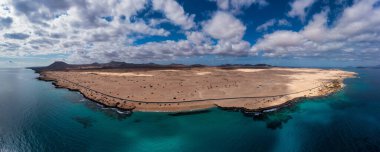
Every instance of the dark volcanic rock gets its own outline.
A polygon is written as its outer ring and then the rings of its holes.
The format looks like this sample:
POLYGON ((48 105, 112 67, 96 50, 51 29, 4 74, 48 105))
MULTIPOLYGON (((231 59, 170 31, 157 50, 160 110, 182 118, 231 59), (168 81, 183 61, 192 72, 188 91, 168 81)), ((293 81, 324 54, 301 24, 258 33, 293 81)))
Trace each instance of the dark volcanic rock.
POLYGON ((57 61, 52 64, 46 67, 47 69, 52 70, 59 70, 66 69, 71 67, 72 66, 64 62, 60 61, 57 61))

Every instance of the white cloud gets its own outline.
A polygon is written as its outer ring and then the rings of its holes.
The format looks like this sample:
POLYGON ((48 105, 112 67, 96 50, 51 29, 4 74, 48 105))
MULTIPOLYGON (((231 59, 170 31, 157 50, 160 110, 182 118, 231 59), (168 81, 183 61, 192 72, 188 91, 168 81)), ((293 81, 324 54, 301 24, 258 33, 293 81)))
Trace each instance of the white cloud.
POLYGON ((223 54, 236 56, 243 55, 248 55, 249 53, 250 45, 251 44, 246 41, 230 41, 220 40, 216 46, 215 45, 214 52, 215 50, 214 54, 223 54))
POLYGON ((253 4, 257 4, 262 7, 268 5, 268 2, 265 0, 212 0, 210 1, 215 1, 219 9, 226 11, 230 11, 230 12, 235 14, 237 13, 241 13, 242 9, 250 7, 253 4))
POLYGON ((285 19, 275 20, 277 19, 271 19, 267 21, 261 25, 259 25, 256 29, 256 31, 261 32, 266 31, 270 28, 276 26, 291 26, 291 23, 289 22, 285 19))
POLYGON ((188 40, 193 43, 195 44, 199 44, 197 45, 204 43, 204 42, 208 42, 209 43, 211 41, 204 33, 200 32, 192 31, 194 32, 187 32, 185 33, 187 37, 187 41, 188 40))
POLYGON ((269 28, 275 25, 276 21, 275 19, 271 19, 269 20, 263 24, 257 27, 256 30, 257 31, 265 31, 269 28))
POLYGON ((229 13, 222 11, 217 11, 210 20, 203 23, 203 31, 208 35, 217 40, 217 44, 213 46, 212 53, 220 54, 239 55, 248 54, 250 47, 250 43, 246 41, 242 40, 245 33, 246 28, 244 24, 238 19, 229 13))
POLYGON ((214 0, 217 4, 218 8, 222 9, 223 10, 228 10, 229 8, 229 4, 230 6, 229 2, 231 1, 227 0, 214 0))
POLYGON ((230 14, 222 11, 217 11, 210 20, 204 23, 203 30, 205 32, 215 39, 228 40, 233 41, 237 41, 241 40, 245 32, 246 28, 239 20, 230 14))
POLYGON ((176 25, 180 25, 183 29, 190 29, 194 27, 195 25, 194 21, 193 21, 195 16, 193 15, 186 14, 183 8, 174 0, 153 0, 153 7, 155 10, 159 10, 163 12, 164 12, 165 16, 176 25))
POLYGON ((263 51, 265 56, 291 56, 295 57, 306 56, 314 56, 339 59, 345 58, 351 60, 372 60, 380 57, 380 18, 378 17, 380 14, 380 8, 374 6, 377 1, 375 0, 363 0, 357 2, 351 7, 345 9, 341 17, 337 19, 335 23, 330 28, 327 24, 327 12, 323 12, 315 15, 308 25, 298 32, 288 31, 277 31, 270 34, 267 34, 256 43, 252 48, 252 52, 263 51))
POLYGON ((314 0, 295 0, 294 2, 289 5, 291 5, 291 9, 288 13, 288 16, 293 17, 299 17, 303 22, 305 18, 307 13, 306 13, 308 8, 312 6, 312 4, 316 1, 314 0))
POLYGON ((281 26, 291 26, 292 25, 288 20, 284 19, 280 19, 279 21, 278 19, 278 25, 281 26))

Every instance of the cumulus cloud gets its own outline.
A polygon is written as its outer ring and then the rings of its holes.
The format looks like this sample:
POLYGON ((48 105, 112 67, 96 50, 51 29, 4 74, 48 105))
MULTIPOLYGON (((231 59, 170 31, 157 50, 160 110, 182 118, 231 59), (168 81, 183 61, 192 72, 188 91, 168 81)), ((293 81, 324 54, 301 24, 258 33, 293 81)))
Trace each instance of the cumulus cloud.
POLYGON ((303 21, 305 18, 307 13, 307 9, 312 6, 313 3, 314 5, 315 0, 296 0, 289 5, 291 5, 291 9, 288 13, 288 16, 293 17, 298 17, 303 21))
POLYGON ((91 51, 85 49, 72 54, 68 61, 74 62, 77 61, 90 62, 94 60, 97 60, 101 62, 107 62, 112 60, 121 61, 127 60, 131 62, 136 61, 140 61, 165 60, 174 59, 177 57, 184 57, 209 54, 226 55, 245 55, 249 54, 250 44, 249 42, 242 40, 246 27, 236 18, 230 14, 225 12, 220 11, 215 13, 211 19, 202 23, 202 30, 198 31, 197 30, 185 32, 186 38, 188 39, 175 41, 170 40, 159 42, 150 42, 140 45, 122 47, 117 50, 113 50, 114 46, 110 45, 101 45, 91 46, 91 51), (216 39, 216 44, 215 42, 211 39, 216 39), (229 26, 222 26, 227 25, 229 26))
POLYGON ((264 51, 264 55, 269 56, 311 56, 328 57, 353 60, 364 59, 374 59, 380 57, 380 18, 377 17, 380 15, 380 8, 375 5, 377 1, 375 0, 365 0, 356 2, 352 7, 345 9, 342 15, 333 26, 327 26, 327 12, 324 12, 314 15, 313 19, 301 30, 297 32, 291 31, 277 31, 270 34, 267 34, 262 38, 252 47, 252 51, 264 51))
POLYGON ((208 35, 217 40, 217 44, 213 48, 214 53, 218 54, 239 55, 247 55, 250 47, 250 43, 246 41, 242 40, 245 33, 246 27, 239 19, 235 18, 232 14, 222 11, 217 11, 210 20, 203 23, 203 31, 208 35))
POLYGON ((164 59, 166 60, 173 59, 179 56, 189 56, 199 54, 203 54, 199 51, 208 51, 203 48, 207 47, 201 47, 204 49, 196 49, 191 42, 184 40, 178 41, 151 42, 142 45, 134 46, 129 46, 121 48, 118 50, 113 50, 113 46, 109 46, 105 45, 94 47, 95 50, 92 51, 86 50, 77 51, 69 56, 68 61, 73 62, 79 62, 77 61, 90 63, 95 60, 100 62, 119 61, 131 61, 129 62, 137 61, 141 61, 145 62, 155 60, 160 60, 164 59))
POLYGON ((208 43, 211 41, 210 38, 209 38, 202 32, 193 31, 191 32, 186 32, 187 40, 188 40, 193 43, 196 44, 201 44, 205 42, 209 42, 208 43))
MULTIPOLYGON (((377 0, 363 0, 355 2, 351 7, 345 8, 341 15, 328 25, 327 12, 317 13, 300 31, 278 30, 278 27, 291 25, 287 19, 272 19, 257 28, 258 31, 274 31, 264 35, 256 41, 245 41, 245 36, 250 37, 246 31, 252 24, 248 21, 239 19, 241 11, 255 4, 263 7, 267 1, 251 0, 215 0, 219 8, 214 12, 208 12, 196 21, 193 14, 189 13, 175 0, 110 0, 106 1, 84 0, 64 0, 57 2, 53 0, 1 0, 0 6, 8 9, 0 9, 0 57, 13 57, 43 55, 54 55, 61 54, 68 56, 67 60, 74 63, 107 62, 112 60, 133 62, 161 60, 167 60, 175 58, 210 54, 215 55, 258 55, 271 56, 314 57, 339 56, 339 59, 372 58, 379 57, 380 34, 379 6, 377 0), (170 23, 180 28, 165 27, 161 23, 170 23), (145 42, 140 44, 139 39, 145 42)), ((309 3, 296 1, 292 3, 292 9, 288 14, 289 16, 304 18, 308 9, 315 1, 305 0, 309 3)), ((256 17, 253 13, 252 18, 256 17)))
POLYGON ((71 6, 67 0, 54 1, 56 0, 31 0, 27 1, 23 0, 14 0, 12 1, 11 2, 13 7, 16 11, 17 14, 24 15, 28 18, 30 22, 36 23, 47 26, 47 20, 51 20, 55 18, 57 14, 58 15, 61 14, 71 6))
POLYGON ((161 42, 151 42, 141 45, 124 47, 114 51, 113 46, 109 46, 105 45, 93 47, 93 50, 85 50, 77 51, 73 53, 69 56, 67 61, 74 63, 91 63, 95 61, 102 62, 117 61, 140 62, 148 62, 160 60, 169 60, 174 59, 178 57, 184 57, 204 55, 231 55, 236 56, 243 55, 247 55, 250 48, 250 44, 245 41, 234 42, 226 41, 218 41, 217 45, 203 41, 199 43, 195 42, 191 40, 184 40, 174 41, 169 40, 161 42))
POLYGON ((203 28, 204 32, 208 34, 212 37, 216 39, 226 40, 237 41, 241 40, 245 32, 246 28, 241 21, 237 19, 232 15, 228 13, 222 11, 218 11, 213 15, 212 19, 204 23, 204 27, 203 28))
POLYGON ((195 16, 193 15, 186 14, 184 10, 176 1, 172 0, 153 0, 153 8, 156 10, 162 11, 168 19, 176 25, 178 25, 185 29, 189 29, 195 26, 194 19, 195 16))

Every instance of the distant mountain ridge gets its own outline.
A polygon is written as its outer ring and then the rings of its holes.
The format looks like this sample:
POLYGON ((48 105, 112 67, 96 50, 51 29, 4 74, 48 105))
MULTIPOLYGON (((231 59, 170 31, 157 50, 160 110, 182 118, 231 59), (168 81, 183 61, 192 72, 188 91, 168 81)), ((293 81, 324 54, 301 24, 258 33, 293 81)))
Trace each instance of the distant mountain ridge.
MULTIPOLYGON (((187 68, 204 67, 208 67, 208 66, 200 64, 187 65, 181 64, 176 64, 162 65, 153 63, 139 64, 130 63, 122 62, 112 61, 108 63, 103 63, 81 64, 69 64, 62 61, 57 61, 45 67, 30 67, 27 69, 31 69, 37 71, 35 72, 50 71, 70 70, 89 69, 142 69, 159 69, 172 68, 170 69, 177 68, 187 68)), ((218 67, 225 68, 225 69, 242 67, 249 68, 269 68, 273 66, 266 64, 254 64, 256 65, 248 64, 223 64, 225 65, 215 66, 218 67)))

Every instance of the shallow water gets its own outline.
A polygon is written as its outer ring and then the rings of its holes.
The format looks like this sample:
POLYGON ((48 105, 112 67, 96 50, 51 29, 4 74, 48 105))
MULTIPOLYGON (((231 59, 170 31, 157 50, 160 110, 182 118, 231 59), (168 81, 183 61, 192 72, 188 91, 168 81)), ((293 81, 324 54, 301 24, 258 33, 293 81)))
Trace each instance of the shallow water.
POLYGON ((69 91, 65 89, 55 89, 51 83, 36 80, 37 75, 30 70, 22 69, 0 69, 0 151, 139 151, 380 151, 380 70, 372 69, 348 69, 359 73, 360 78, 346 80, 347 87, 338 93, 325 98, 304 100, 290 107, 258 117, 244 116, 241 112, 225 111, 213 108, 208 111, 189 115, 170 115, 166 113, 150 113, 136 112, 129 116, 118 114, 115 110, 102 108, 98 105, 85 99, 78 93, 69 91))

